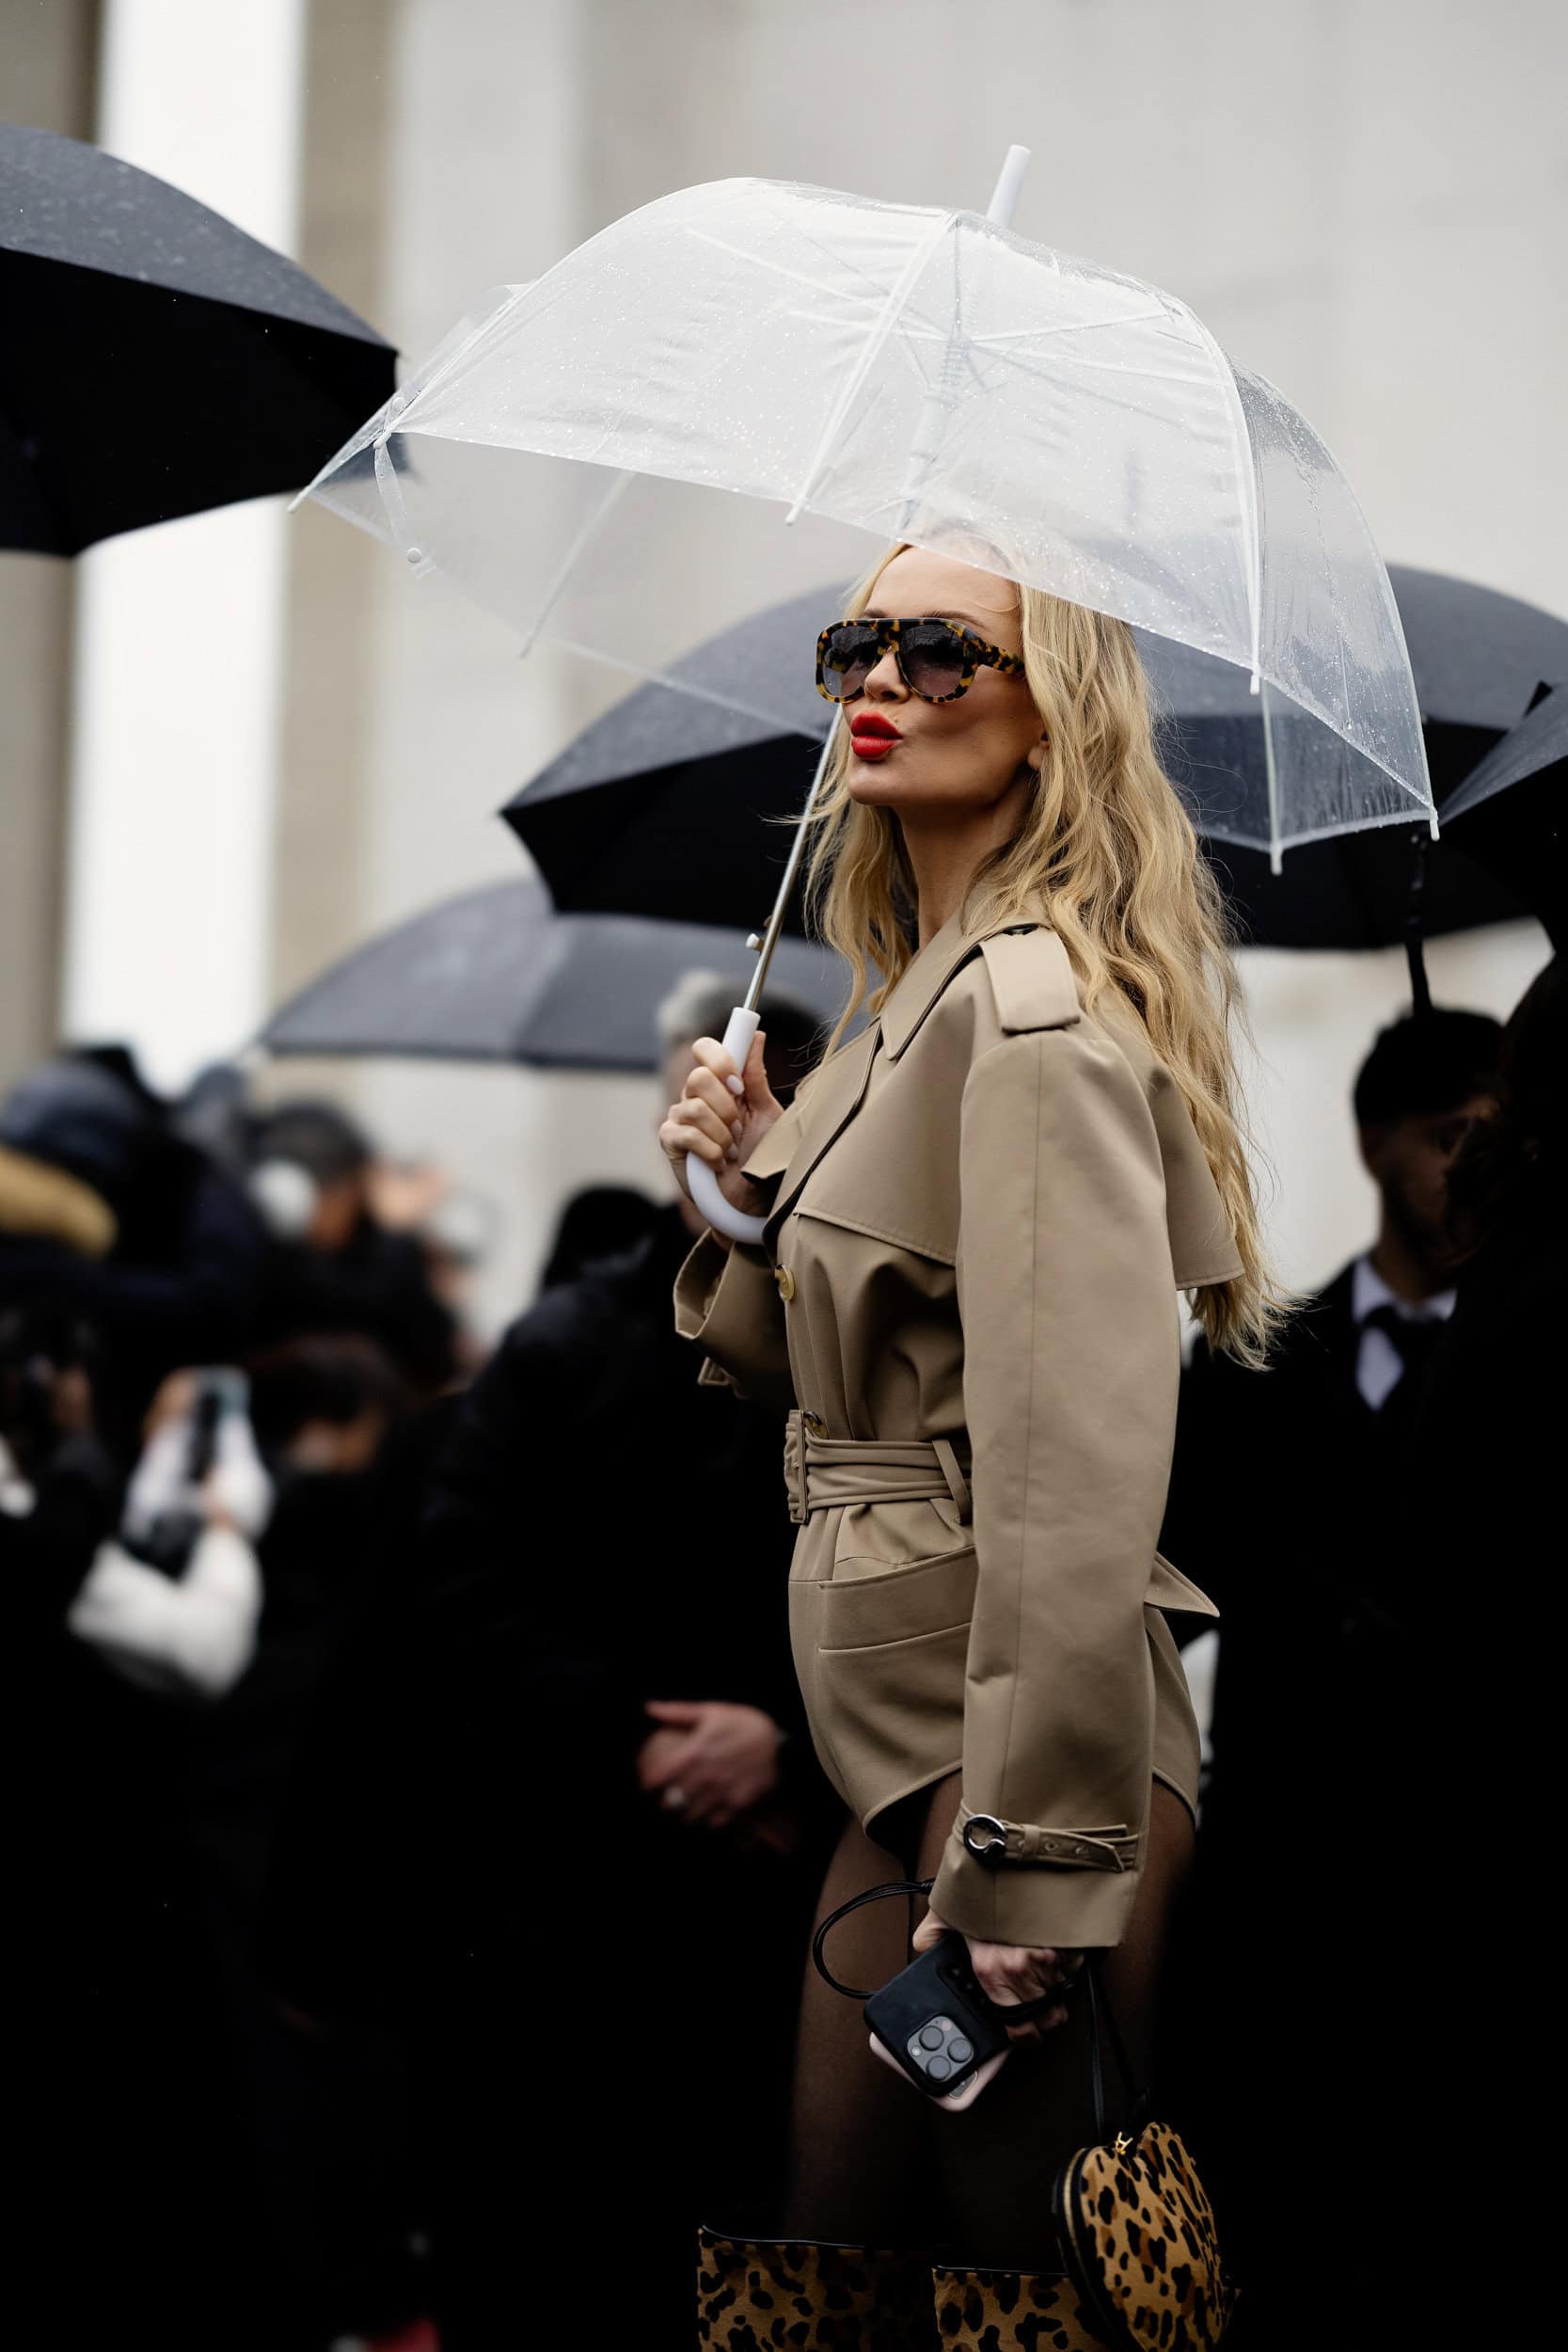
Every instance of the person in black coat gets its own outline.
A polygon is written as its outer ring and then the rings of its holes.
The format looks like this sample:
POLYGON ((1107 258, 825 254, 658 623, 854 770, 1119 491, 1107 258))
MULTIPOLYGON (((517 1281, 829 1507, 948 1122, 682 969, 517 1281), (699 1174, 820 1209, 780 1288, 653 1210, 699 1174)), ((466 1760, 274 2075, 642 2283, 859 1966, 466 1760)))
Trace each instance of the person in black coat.
POLYGON ((90 1323, 103 1343, 103 1361, 97 1403, 100 1424, 122 1454, 134 1453, 143 1414, 162 1378, 182 1365, 233 1361, 249 1343, 261 1290, 264 1238, 260 1221, 242 1191, 206 1154, 177 1133, 164 1105, 137 1080, 127 1057, 110 1051, 62 1056, 24 1076, 0 1105, 0 1147, 71 1178, 103 1203, 112 1242, 103 1253, 90 1252, 49 1234, 0 1232, 0 1303, 59 1309, 90 1323))
POLYGON ((1495 1115, 1472 1128, 1449 1175, 1449 1224, 1457 1247, 1466 1253, 1456 1310, 1434 1358, 1412 1434, 1412 1464, 1427 1552, 1452 1600, 1503 1541, 1520 1571, 1519 1609, 1489 1612, 1485 1620, 1512 1656, 1534 1648, 1531 1627, 1544 1633, 1548 1621, 1544 1572, 1561 1548, 1562 1497, 1559 1459, 1565 1391, 1560 1357, 1568 1320, 1568 969, 1559 955, 1538 976, 1508 1022, 1503 1040, 1501 1097, 1495 1115))
MULTIPOLYGON (((791 1541, 776 1420, 700 1381, 670 1307, 674 1272, 690 1245, 685 1208, 672 1203, 633 1248, 558 1280, 509 1331, 468 1394, 446 1411, 418 1541, 388 1567, 325 1704, 294 1792, 274 1883, 267 1947, 273 1982, 294 2007, 326 2017, 371 1995, 411 2028, 424 2112, 443 2347, 482 2352, 525 2338, 539 2265, 584 2259, 631 2280, 640 2345, 687 2345, 691 2230, 706 2199, 730 2220, 768 2190, 781 2138, 790 2051, 752 2021, 789 2014, 825 1804, 799 1719, 785 1619, 791 1541), (699 1463, 736 1531, 733 1553, 683 1560, 678 1583, 663 1552, 671 1463, 699 1463), (580 1926, 601 1892, 610 1897, 599 1969, 584 1957, 580 1926), (650 1926, 634 1949, 607 1924, 642 1907, 650 1926), (571 1933, 571 1968, 556 1969, 557 1935, 571 1933)), ((769 1030, 777 1086, 805 1074, 816 1023, 775 1004, 769 1030)), ((689 1059, 689 1037, 726 1017, 732 993, 687 989, 665 1042, 689 1059)))
POLYGON ((1362 1158, 1380 1193, 1380 1225, 1373 1244, 1293 1313, 1262 1375, 1196 1347, 1183 1379, 1165 1543, 1221 1607, 1220 1658, 1204 1819, 1212 1844, 1222 1836, 1232 1807, 1249 1804, 1267 1752, 1275 1751, 1287 1789, 1300 1779, 1288 1759, 1303 1752, 1302 1727, 1280 1702, 1294 1691, 1314 1707, 1307 1661, 1333 1675, 1388 1630, 1402 1590, 1401 1527, 1408 1524, 1408 1494, 1400 1486, 1400 1454, 1433 1349, 1455 1305, 1459 1261, 1448 1223, 1448 1172, 1465 1133, 1494 1101, 1503 1032, 1487 1015, 1437 1009, 1383 1030, 1354 1080, 1354 1107, 1362 1158))
MULTIPOLYGON (((1299 2217, 1255 2157, 1264 2074, 1269 2116, 1288 2119, 1304 2174, 1349 2166, 1349 2119, 1376 2098, 1393 1986, 1367 1955, 1394 1949, 1413 1896, 1396 1853, 1410 1833, 1412 1759, 1404 1738, 1419 1627, 1433 1597, 1417 1549, 1418 1496, 1407 1450, 1420 1393, 1455 1301, 1460 1259, 1448 1225, 1448 1173, 1464 1138, 1496 1096, 1501 1028, 1476 1013, 1435 1009, 1383 1030, 1356 1078, 1354 1104, 1362 1157, 1380 1192, 1380 1227, 1371 1247, 1298 1310, 1260 1375, 1197 1350, 1183 1378, 1164 1549, 1212 1596, 1221 1611, 1210 1772, 1203 1799, 1196 1869, 1166 2008, 1177 2105, 1192 2127, 1246 2290, 1237 2343, 1279 2347, 1322 2341, 1323 2309, 1298 2294, 1299 2217)), ((1339 2230, 1335 2339, 1345 2345, 1365 2341, 1384 2273, 1372 2232, 1339 2230)), ((1370 2176, 1347 2174, 1353 2204, 1370 2176)))
POLYGON ((267 1215, 271 1234, 255 1342, 262 1348, 300 1336, 359 1334, 384 1349, 415 1396, 434 1395, 452 1380, 459 1369, 458 1329, 452 1312, 437 1295, 429 1258, 417 1232, 395 1229, 377 1214, 377 1168, 370 1141, 353 1120, 330 1103, 302 1100, 277 1104, 256 1123, 251 1139, 250 1188, 267 1215))
MULTIPOLYGON (((1399 1945, 1407 1994, 1393 2063, 1415 2090, 1405 2104, 1437 2132, 1464 2115, 1465 2144, 1480 2155, 1536 2139, 1541 2116, 1540 2026, 1560 2002, 1554 1868, 1542 1869, 1543 1845, 1553 1843, 1561 1769, 1560 1581, 1565 1544, 1561 1448, 1568 1397, 1562 1349, 1568 1327, 1568 967, 1560 954, 1537 977, 1505 1026, 1498 1110, 1468 1134, 1450 1175, 1450 1230, 1466 1257, 1456 1307, 1435 1356, 1411 1434, 1409 1482, 1416 1507, 1413 1551, 1430 1604, 1422 1615, 1405 1728, 1406 1754, 1443 1757, 1439 1801, 1421 1808, 1415 1825, 1412 1880, 1441 1892, 1432 1909, 1462 1921, 1457 1971, 1466 1991, 1458 2032, 1447 1995, 1451 1969, 1429 1959, 1430 1912, 1413 1907, 1399 1945)), ((1496 2342, 1523 2343, 1539 2324, 1538 2280, 1530 2265, 1500 2264, 1487 2316, 1496 2342)), ((1549 2242, 1553 2174, 1531 2167, 1515 2207, 1518 2245, 1549 2242)))

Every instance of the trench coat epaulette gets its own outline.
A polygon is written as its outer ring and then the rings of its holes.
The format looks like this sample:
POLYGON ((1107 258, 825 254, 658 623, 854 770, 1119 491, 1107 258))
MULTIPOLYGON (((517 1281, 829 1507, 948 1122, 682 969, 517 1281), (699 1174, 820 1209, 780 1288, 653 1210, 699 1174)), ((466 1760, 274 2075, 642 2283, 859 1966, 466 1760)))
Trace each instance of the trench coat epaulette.
POLYGON ((1070 960, 1059 936, 1053 931, 1035 926, 996 933, 981 942, 981 950, 995 1000, 1000 1027, 1010 1034, 1073 1025, 1083 1017, 1070 960))

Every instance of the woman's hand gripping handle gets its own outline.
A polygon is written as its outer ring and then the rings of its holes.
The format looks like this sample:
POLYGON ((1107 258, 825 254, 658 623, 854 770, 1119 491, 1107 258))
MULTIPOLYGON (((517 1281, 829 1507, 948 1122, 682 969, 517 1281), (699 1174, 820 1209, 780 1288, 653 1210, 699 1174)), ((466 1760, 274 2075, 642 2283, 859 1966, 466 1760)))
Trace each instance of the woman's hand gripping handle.
POLYGON ((762 1236, 761 1195, 739 1169, 784 1110, 768 1086, 763 1057, 766 1036, 757 1027, 757 1015, 738 1008, 731 1015, 723 1042, 704 1037, 693 1043, 694 1064, 681 1099, 673 1104, 659 1130, 659 1140, 682 1188, 722 1240, 757 1242, 762 1236))

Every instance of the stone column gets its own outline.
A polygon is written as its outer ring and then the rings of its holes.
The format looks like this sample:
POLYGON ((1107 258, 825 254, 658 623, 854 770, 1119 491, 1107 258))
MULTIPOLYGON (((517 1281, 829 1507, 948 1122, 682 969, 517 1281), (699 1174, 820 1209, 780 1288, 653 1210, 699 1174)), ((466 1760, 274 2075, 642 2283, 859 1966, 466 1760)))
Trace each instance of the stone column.
MULTIPOLYGON (((74 577, 71 563, 51 556, 0 554, 0 1089, 52 1046, 56 1029, 60 902, 74 577)), ((98 18, 96 0, 52 0, 52 6, 0 8, 0 81, 6 118, 77 137, 91 136, 98 18)))
MULTIPOLYGON (((273 499, 200 515, 108 541, 80 559, 65 976, 65 1028, 75 1039, 120 1038, 135 1045, 154 1085, 181 1086, 205 1059, 233 1052, 263 1017, 269 971, 273 817, 282 667, 285 574, 284 501, 273 499)), ((104 24, 98 138, 105 148, 181 186, 268 244, 291 251, 295 238, 304 0, 109 0, 104 24)))

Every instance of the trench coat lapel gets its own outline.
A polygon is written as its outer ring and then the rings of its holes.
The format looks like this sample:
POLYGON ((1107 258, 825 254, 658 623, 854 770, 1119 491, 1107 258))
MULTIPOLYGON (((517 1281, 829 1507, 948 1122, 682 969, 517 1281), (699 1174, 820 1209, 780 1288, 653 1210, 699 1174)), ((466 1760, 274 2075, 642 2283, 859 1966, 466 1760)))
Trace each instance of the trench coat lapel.
POLYGON ((775 1128, 747 1165, 747 1173, 762 1179, 783 1170, 782 1181, 767 1220, 767 1241, 774 1242, 780 1225, 814 1168, 857 1112, 863 1098, 879 1047, 896 1060, 952 977, 995 930, 1013 927, 1019 920, 967 929, 960 914, 953 916, 909 962, 882 1008, 859 1037, 823 1067, 806 1097, 792 1136, 775 1128))
POLYGON ((1050 926, 1047 905, 1042 901, 1033 908, 989 922, 966 924, 960 909, 909 962, 881 1009, 883 1048, 891 1060, 897 1060, 955 974, 991 938, 1003 931, 1050 926))
POLYGON ((969 930, 956 914, 919 950, 903 971, 881 1010, 883 1044, 891 1059, 897 1059, 953 976, 978 949, 982 940, 1000 925, 969 930))
MULTIPOLYGON (((880 1041, 880 1022, 873 1020, 856 1039, 823 1065, 802 1105, 795 1144, 784 1167, 782 1182, 768 1218, 767 1240, 770 1241, 813 1168, 859 1109, 880 1041)), ((761 1166, 761 1152, 748 1164, 747 1172, 757 1176, 771 1172, 761 1166)))

